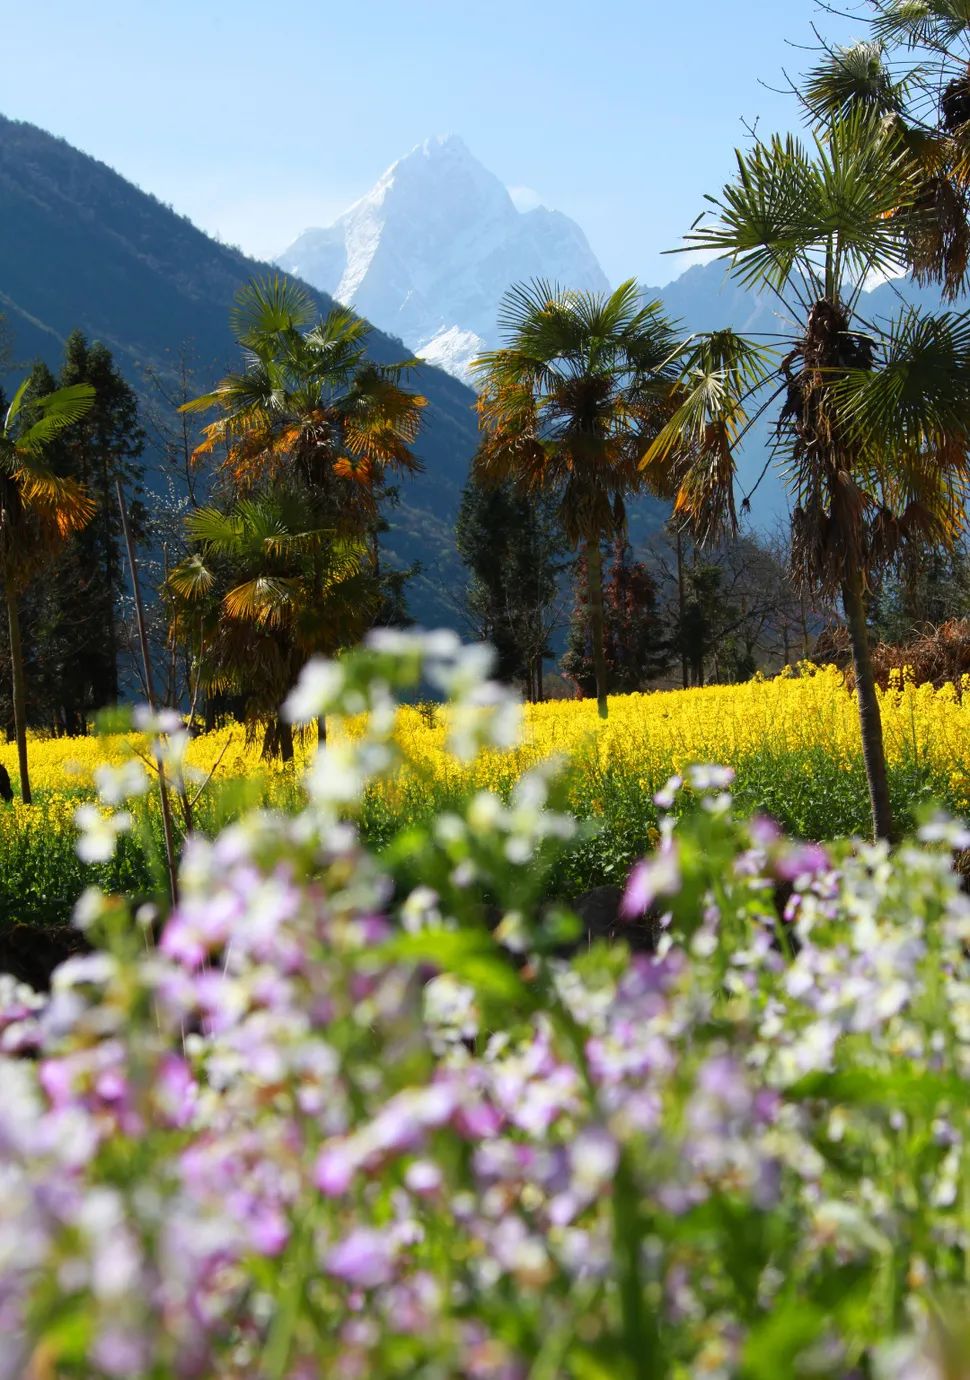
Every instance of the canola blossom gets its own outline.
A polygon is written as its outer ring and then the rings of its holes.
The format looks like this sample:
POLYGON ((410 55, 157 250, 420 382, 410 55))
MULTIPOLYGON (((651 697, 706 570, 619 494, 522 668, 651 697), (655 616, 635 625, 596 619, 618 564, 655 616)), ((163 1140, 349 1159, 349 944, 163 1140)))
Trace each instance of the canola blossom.
MULTIPOLYGON (((378 843, 406 824, 428 819, 470 790, 487 789, 507 797, 524 772, 552 758, 566 765, 565 787, 571 812, 597 826, 598 837, 581 841, 561 864, 557 887, 567 896, 604 881, 616 881, 657 834, 658 812, 653 799, 668 778, 697 762, 726 762, 736 770, 736 797, 745 809, 767 812, 796 836, 820 839, 867 832, 869 808, 855 703, 837 670, 803 665, 797 673, 737 685, 613 697, 607 722, 599 719, 594 701, 556 701, 526 706, 506 723, 501 742, 471 760, 463 754, 454 709, 431 703, 396 707, 392 737, 401 754, 396 772, 369 786, 360 819, 365 835, 378 843)), ((36 805, 0 807, 0 912, 16 918, 64 915, 89 878, 75 855, 78 807, 102 791, 106 773, 141 773, 148 784, 154 778, 151 732, 31 739, 30 748, 36 805)), ((880 695, 894 807, 903 823, 911 826, 922 803, 934 799, 956 814, 970 814, 970 701, 962 685, 940 688, 901 682, 880 695)), ((179 837, 191 828, 212 834, 227 818, 257 804, 292 811, 303 804, 302 776, 315 748, 315 729, 298 738, 293 765, 261 761, 258 744, 238 724, 184 739, 177 766, 192 810, 175 809, 179 837)), ((108 848, 103 836, 88 847, 96 880, 113 887, 142 889, 149 881, 144 830, 125 842, 112 866, 103 861, 108 848)), ((366 732, 365 717, 352 713, 332 730, 344 752, 366 732)), ((146 803, 157 850, 160 829, 156 797, 150 792, 146 803)), ((16 782, 16 749, 5 744, 0 757, 16 782)), ((481 670, 477 662, 465 674, 473 685, 481 670)), ((330 671, 317 694, 335 682, 330 671)))
MULTIPOLYGON (((804 664, 799 672, 738 684, 610 697, 608 720, 598 718, 595 700, 557 700, 523 706, 520 732, 513 748, 491 750, 468 764, 448 749, 449 711, 433 703, 397 708, 394 734, 411 765, 442 788, 508 787, 527 769, 555 754, 575 761, 592 774, 611 769, 640 773, 646 786, 701 760, 737 764, 765 754, 782 758, 823 747, 836 765, 846 769, 858 762, 860 748, 856 706, 838 669, 804 664)), ((902 681, 880 694, 887 754, 891 762, 912 759, 946 772, 954 789, 970 802, 970 699, 964 700, 965 685, 938 688, 902 681)), ((138 757, 150 763, 152 737, 132 733, 65 738, 30 735, 31 776, 38 790, 71 796, 94 790, 99 769, 105 765, 123 766, 138 757)), ((234 725, 191 737, 183 755, 189 778, 225 780, 260 777, 270 789, 274 780, 289 780, 306 765, 315 743, 314 733, 296 743, 295 765, 266 762, 241 725, 234 725)), ((17 781, 16 746, 0 745, 0 761, 17 781)), ((350 715, 342 731, 357 738, 366 730, 363 717, 350 715)))
MULTIPOLYGON (((792 844, 771 820, 736 813, 732 769, 694 765, 661 787, 657 847, 631 874, 623 910, 632 917, 651 907, 659 936, 652 955, 583 942, 569 911, 544 905, 556 857, 578 834, 549 766, 525 770, 509 795, 476 787, 420 827, 407 827, 377 856, 347 817, 368 793, 397 781, 405 753, 391 695, 412 688, 417 670, 448 672, 458 700, 451 723, 472 774, 505 749, 514 708, 497 688, 483 696, 463 683, 459 649, 402 636, 350 657, 330 680, 312 671, 291 706, 296 717, 367 709, 307 764, 304 804, 290 813, 261 810, 185 847, 175 908, 88 890, 76 911, 93 951, 61 966, 47 995, 0 978, 0 1333, 0 1376, 194 1377, 471 1377, 475 1380, 823 1376, 943 1380, 966 1351, 969 1294, 970 905, 950 864, 969 836, 953 819, 934 814, 904 847, 792 844)), ((101 804, 121 841, 137 826, 141 781, 110 778, 101 804)))

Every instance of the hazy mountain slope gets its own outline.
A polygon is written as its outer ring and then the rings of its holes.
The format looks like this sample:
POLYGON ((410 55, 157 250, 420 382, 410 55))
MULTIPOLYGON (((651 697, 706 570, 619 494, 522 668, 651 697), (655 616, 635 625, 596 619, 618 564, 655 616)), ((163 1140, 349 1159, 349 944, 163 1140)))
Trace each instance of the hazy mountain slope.
MULTIPOLYGON (((110 346, 126 375, 143 390, 146 367, 168 371, 181 347, 190 349, 200 390, 211 385, 226 366, 239 360, 228 327, 228 312, 237 289, 254 275, 274 270, 208 238, 185 219, 102 164, 38 128, 0 117, 0 311, 7 319, 18 364, 40 356, 56 365, 67 333, 77 327, 110 346)), ((401 483, 402 505, 391 514, 390 547, 400 561, 422 560, 426 572, 411 601, 424 621, 455 621, 454 593, 463 578, 454 547, 453 528, 460 492, 478 439, 472 393, 443 371, 422 366, 413 381, 430 400, 418 447, 426 473, 401 483)), ((388 362, 406 356, 401 342, 375 332, 371 346, 374 357, 388 362)), ((320 293, 319 308, 326 312, 332 300, 320 293)))
POLYGON ((387 170, 372 189, 327 229, 308 229, 278 258, 281 266, 357 309, 370 320, 404 339, 417 353, 439 363, 459 377, 468 378, 467 364, 482 348, 497 345, 497 309, 509 284, 543 277, 581 289, 604 291, 608 283, 580 227, 563 214, 542 207, 518 212, 502 182, 476 160, 457 136, 449 136, 427 140, 387 170))

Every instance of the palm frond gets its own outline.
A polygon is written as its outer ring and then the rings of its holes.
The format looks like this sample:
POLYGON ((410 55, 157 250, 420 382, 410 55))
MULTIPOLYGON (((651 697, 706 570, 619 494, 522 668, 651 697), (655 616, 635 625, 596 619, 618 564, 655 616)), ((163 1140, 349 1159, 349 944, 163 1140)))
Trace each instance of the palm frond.
POLYGON ((278 628, 284 624, 301 591, 300 580, 294 576, 288 578, 275 575, 260 575, 239 584, 227 592, 223 600, 223 606, 227 616, 236 621, 257 623, 272 628, 278 628))
POLYGON ((6 436, 10 432, 23 404, 25 396, 30 384, 30 375, 24 378, 16 389, 5 416, 3 431, 6 436))
POLYGON ((932 50, 944 50, 970 28, 970 15, 965 0, 877 0, 877 10, 872 22, 872 30, 878 41, 887 44, 902 44, 910 48, 928 48, 932 50))
POLYGON ((84 383, 65 387, 39 398, 31 400, 30 409, 37 418, 16 436, 16 446, 19 451, 39 455, 56 436, 66 429, 82 420, 92 407, 95 399, 95 391, 92 385, 84 383))
POLYGON ((299 331, 313 320, 316 310, 312 296, 302 285, 284 275, 275 274, 262 279, 253 280, 238 291, 230 316, 230 325, 237 339, 244 346, 259 351, 265 344, 268 338, 288 332, 299 331))
POLYGON ((12 477, 19 490, 20 501, 24 509, 40 524, 60 540, 84 528, 94 514, 95 503, 80 484, 72 479, 60 476, 32 458, 21 456, 22 463, 13 473, 12 477))
POLYGON ((190 540, 218 552, 230 554, 238 550, 242 542, 244 529, 242 520, 236 512, 224 512, 213 506, 209 505, 197 508, 186 517, 185 522, 187 534, 190 540))
POLYGON ((892 322, 885 341, 880 368, 846 371, 833 385, 833 395, 854 436, 864 445, 867 454, 884 458, 882 467, 888 470, 933 451, 950 450, 955 440, 962 455, 970 448, 970 313, 929 314, 909 309, 892 322))
POLYGON ((884 46, 877 42, 859 42, 849 46, 833 48, 826 55, 825 60, 808 73, 803 88, 803 95, 812 117, 816 119, 821 116, 831 120, 843 119, 856 112, 883 116, 901 112, 905 106, 906 83, 895 81, 887 65, 884 46))
POLYGON ((199 553, 192 553, 170 571, 167 580, 167 586, 178 599, 188 602, 195 602, 205 598, 212 592, 215 582, 215 573, 199 553))
POLYGON ((845 277, 856 280, 874 271, 893 274, 907 263, 906 229, 901 223, 901 213, 915 209, 918 187, 917 173, 893 123, 875 120, 868 112, 856 111, 832 124, 824 140, 817 137, 812 155, 792 136, 774 138, 746 153, 737 152, 738 175, 713 201, 718 219, 686 236, 689 247, 714 251, 730 262, 733 275, 750 288, 764 283, 781 294, 791 283, 806 280, 815 284, 818 295, 840 292, 845 277))

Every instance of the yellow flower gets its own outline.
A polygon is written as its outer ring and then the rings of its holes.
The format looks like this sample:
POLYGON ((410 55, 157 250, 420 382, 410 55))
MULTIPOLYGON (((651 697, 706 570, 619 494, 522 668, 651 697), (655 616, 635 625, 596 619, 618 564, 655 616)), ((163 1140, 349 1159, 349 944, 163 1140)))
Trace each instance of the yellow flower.
MULTIPOLYGON (((605 810, 619 793, 628 793, 632 808, 645 806, 653 789, 694 761, 739 766, 753 756, 799 754, 823 748, 838 769, 851 770, 861 761, 857 708, 838 669, 801 664, 797 671, 738 685, 610 697, 609 719, 600 721, 594 700, 553 701, 525 707, 522 742, 509 752, 488 751, 471 763, 460 762, 447 752, 447 710, 431 714, 411 706, 400 709, 394 734, 407 764, 396 779, 379 787, 388 809, 423 811, 436 797, 472 788, 506 793, 527 769, 555 754, 566 758, 574 767, 571 790, 576 807, 587 813, 605 810)), ((970 795, 970 693, 970 680, 937 691, 902 674, 881 698, 886 751, 891 762, 910 756, 938 771, 958 795, 970 795)), ((47 829, 67 828, 79 801, 94 794, 94 770, 103 763, 118 765, 134 756, 150 760, 150 742, 141 734, 72 738, 30 737, 32 779, 39 803, 30 812, 18 803, 0 813, 0 836, 42 818, 47 829)), ((248 742, 244 728, 233 726, 195 737, 186 749, 186 769, 201 779, 251 781, 267 803, 285 805, 294 791, 294 770, 261 761, 258 742, 248 742)), ((0 745, 0 760, 17 779, 16 746, 0 745)), ((363 719, 352 719, 332 729, 353 738, 363 733, 363 719)), ((297 747, 297 772, 313 749, 313 735, 297 747)))

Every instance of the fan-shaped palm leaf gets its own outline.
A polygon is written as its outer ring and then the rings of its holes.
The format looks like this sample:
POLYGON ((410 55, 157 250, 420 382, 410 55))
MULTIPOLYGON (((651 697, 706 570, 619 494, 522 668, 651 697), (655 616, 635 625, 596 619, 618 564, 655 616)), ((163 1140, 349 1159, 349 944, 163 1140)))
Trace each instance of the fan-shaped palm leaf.
POLYGON ((919 462, 926 454, 955 446, 961 468, 970 445, 970 313, 925 314, 910 309, 894 320, 883 343, 878 369, 844 371, 833 385, 833 394, 854 435, 890 474, 902 464, 919 462))
POLYGON ((215 572, 200 553, 196 552, 189 555, 171 570, 168 576, 168 587, 178 600, 193 603, 207 597, 213 589, 216 577, 215 572))
POLYGON ((808 73, 802 88, 802 95, 812 119, 841 120, 854 113, 881 116, 901 113, 905 107, 906 93, 912 77, 895 81, 887 65, 884 45, 875 40, 831 49, 826 53, 825 60, 808 73))
POLYGON ((950 44, 970 27, 970 11, 965 0, 877 0, 876 11, 872 24, 873 33, 881 43, 901 43, 912 48, 923 48, 946 53, 950 44))
POLYGON ((259 353, 267 342, 281 334, 293 331, 299 331, 313 320, 315 309, 313 298, 304 287, 291 278, 277 274, 264 279, 253 280, 239 291, 230 314, 230 324, 238 341, 247 348, 259 353))

